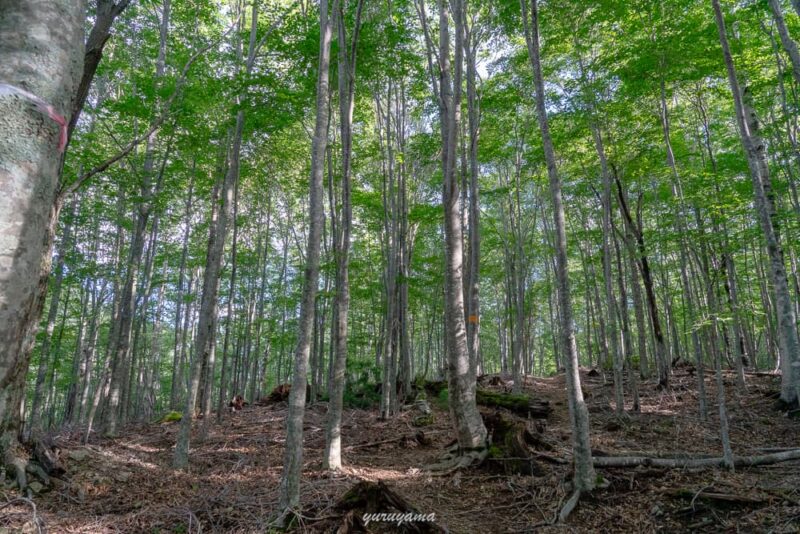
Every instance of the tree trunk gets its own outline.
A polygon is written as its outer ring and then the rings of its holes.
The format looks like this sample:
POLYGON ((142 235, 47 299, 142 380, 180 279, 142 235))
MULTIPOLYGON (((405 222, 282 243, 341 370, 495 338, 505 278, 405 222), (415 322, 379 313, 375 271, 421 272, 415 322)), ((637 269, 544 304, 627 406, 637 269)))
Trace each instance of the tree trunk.
POLYGON ((486 446, 487 432, 476 404, 476 381, 467 346, 463 285, 463 237, 460 216, 460 197, 456 172, 456 153, 461 110, 464 30, 463 25, 463 0, 451 1, 455 36, 452 67, 450 61, 449 2, 439 0, 439 56, 440 86, 439 103, 442 134, 443 201, 444 207, 445 255, 445 336, 450 413, 454 423, 460 453, 466 461, 472 461, 469 454, 477 452, 480 458, 486 446))
POLYGON ((49 273, 50 261, 46 236, 50 235, 58 174, 62 156, 66 119, 61 114, 70 109, 82 68, 84 44, 85 3, 81 1, 49 0, 5 0, 0 18, 0 78, 4 83, 2 89, 13 87, 30 93, 4 92, 0 97, 0 120, 4 134, 0 138, 0 178, 6 193, 0 199, 0 330, 0 451, 4 462, 15 474, 21 487, 26 485, 24 456, 17 442, 17 435, 21 425, 20 411, 36 324, 40 315, 47 278, 40 273, 49 273), (33 27, 44 30, 31 33, 33 27))
POLYGON ((583 398, 578 367, 579 363, 574 331, 569 279, 565 219, 561 182, 558 172, 555 151, 550 133, 544 91, 544 84, 540 60, 538 0, 532 0, 530 4, 530 21, 528 21, 528 4, 526 0, 521 0, 522 14, 526 40, 534 78, 536 108, 550 184, 554 216, 555 232, 558 297, 560 308, 562 339, 566 372, 568 402, 573 438, 574 477, 573 482, 577 494, 594 488, 596 479, 593 467, 589 433, 590 429, 588 411, 583 398))
MULTIPOLYGON (((118 333, 112 351, 112 366, 111 385, 106 410, 105 431, 108 436, 115 436, 120 418, 125 412, 125 397, 130 369, 130 347, 136 301, 137 279, 144 248, 145 234, 152 206, 154 192, 153 173, 157 136, 154 130, 147 138, 141 184, 141 202, 138 207, 136 221, 129 254, 125 284, 122 291, 120 306, 118 333)), ((158 84, 165 71, 166 51, 169 26, 171 0, 164 0, 160 26, 160 45, 156 64, 155 83, 158 84)))
POLYGON ((185 290, 185 274, 188 255, 188 247, 191 228, 191 220, 193 201, 193 192, 196 164, 194 159, 192 166, 188 191, 186 197, 184 219, 183 223, 184 227, 181 257, 176 288, 176 307, 174 327, 173 362, 171 377, 169 406, 171 411, 177 409, 182 389, 182 375, 180 371, 182 363, 181 353, 184 349, 181 333, 184 313, 184 307, 190 307, 185 302, 185 295, 189 294, 191 290, 185 290))
POLYGON ((64 227, 62 242, 58 252, 47 320, 44 338, 40 350, 40 360, 34 389, 33 400, 31 405, 30 420, 26 434, 28 438, 32 432, 40 429, 42 418, 42 404, 46 375, 49 367, 53 333, 57 316, 61 303, 61 293, 65 271, 65 256, 69 253, 72 246, 73 225, 77 210, 77 201, 73 200, 71 211, 64 227))
POLYGON ((784 18, 780 0, 768 0, 779 36, 784 49, 790 58, 792 66, 792 72, 796 82, 800 84, 800 52, 796 43, 789 34, 784 18))
POLYGON ((295 353, 294 372, 289 400, 289 410, 286 420, 286 443, 284 455, 284 463, 279 490, 279 508, 282 522, 286 522, 298 510, 300 503, 300 481, 303 463, 303 425, 306 399, 307 373, 319 272, 320 249, 323 226, 323 177, 328 138, 328 112, 330 55, 332 32, 332 16, 336 11, 338 0, 334 0, 333 8, 329 9, 328 0, 320 0, 320 29, 319 64, 316 93, 316 116, 312 148, 309 202, 309 225, 303 291, 300 310, 298 341, 295 353))
POLYGON ((358 39, 361 23, 361 16, 364 0, 358 0, 356 19, 348 50, 345 30, 346 20, 344 16, 344 6, 340 3, 337 21, 339 49, 338 62, 339 119, 342 150, 341 201, 339 235, 334 235, 334 249, 337 263, 336 280, 336 290, 334 302, 336 323, 333 330, 334 358, 326 427, 326 443, 323 464, 326 469, 336 470, 342 467, 341 450, 341 425, 347 353, 348 319, 350 298, 349 287, 349 257, 352 216, 350 175, 352 148, 352 128, 355 86, 355 73, 358 39))
POLYGON ((480 216, 478 178, 479 178, 478 150, 480 119, 479 99, 476 88, 477 72, 477 52, 479 41, 474 22, 470 27, 465 18, 465 37, 466 79, 469 143, 468 151, 469 159, 469 218, 467 280, 467 341, 473 375, 479 373, 480 333, 480 313, 479 290, 480 260, 480 216))
POLYGON ((750 170, 755 196, 755 205, 758 217, 766 243, 770 264, 770 272, 778 315, 778 339, 780 348, 782 377, 781 386, 781 400, 788 404, 798 403, 800 394, 800 345, 793 304, 789 290, 783 253, 774 224, 772 214, 774 210, 770 201, 771 189, 765 147, 758 134, 758 123, 754 113, 746 108, 740 89, 728 42, 723 15, 718 0, 712 0, 718 32, 731 90, 741 139, 750 170))

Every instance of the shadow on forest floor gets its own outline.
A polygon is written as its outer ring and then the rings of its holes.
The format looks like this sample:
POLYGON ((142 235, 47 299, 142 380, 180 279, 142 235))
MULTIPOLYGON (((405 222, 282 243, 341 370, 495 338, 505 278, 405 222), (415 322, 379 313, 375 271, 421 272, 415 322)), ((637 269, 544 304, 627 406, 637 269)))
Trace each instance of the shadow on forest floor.
MULTIPOLYGON (((128 425, 118 439, 95 438, 87 448, 80 445, 78 432, 55 435, 68 474, 51 491, 34 498, 39 523, 47 532, 68 533, 143 532, 264 532, 277 503, 277 489, 282 467, 285 402, 266 406, 248 406, 241 412, 226 415, 224 422, 211 424, 206 439, 193 438, 189 472, 177 472, 169 468, 177 430, 175 423, 128 425)), ((422 445, 410 438, 420 430, 412 426, 413 412, 403 412, 390 421, 379 421, 377 410, 346 410, 343 420, 345 469, 334 475, 321 470, 326 405, 322 402, 308 407, 305 425, 305 467, 302 485, 303 519, 298 531, 335 532, 333 505, 358 480, 383 481, 425 514, 435 513, 437 524, 454 533, 524 532, 553 518, 568 493, 569 465, 542 462, 536 476, 492 474, 480 468, 433 477, 421 468, 432 463, 452 439, 447 412, 434 406, 435 422, 423 430, 431 445, 422 445)), ((619 532, 688 531, 796 532, 800 523, 800 461, 730 471, 643 468, 599 470, 612 485, 583 499, 565 526, 541 527, 539 531, 619 532)), ((675 370, 671 391, 660 391, 651 383, 642 384, 642 412, 620 422, 613 415, 611 380, 581 372, 592 423, 592 444, 596 454, 720 454, 715 403, 709 403, 710 421, 702 424, 697 417, 696 379, 680 368, 675 370)), ((747 394, 737 396, 731 374, 726 377, 733 450, 739 456, 800 445, 800 425, 774 409, 770 394, 778 389, 779 377, 750 375, 747 394)), ((547 420, 535 423, 557 447, 549 454, 569 460, 570 442, 564 375, 548 378, 527 378, 525 390, 538 399, 549 400, 554 411, 547 420)), ((22 500, 0 508, 0 529, 35 531, 31 504, 22 500)), ((708 399, 715 399, 713 375, 705 376, 708 399)), ((6 491, 0 498, 10 501, 14 496, 6 491)))

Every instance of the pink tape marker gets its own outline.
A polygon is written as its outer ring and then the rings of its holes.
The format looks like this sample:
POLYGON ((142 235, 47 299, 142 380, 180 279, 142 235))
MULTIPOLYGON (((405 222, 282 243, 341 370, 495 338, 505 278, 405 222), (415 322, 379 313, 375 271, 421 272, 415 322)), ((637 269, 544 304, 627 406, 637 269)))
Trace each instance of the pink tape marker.
POLYGON ((63 152, 67 143, 68 126, 65 117, 57 112, 53 106, 34 94, 19 87, 4 83, 0 83, 0 96, 5 95, 17 95, 31 102, 38 110, 46 115, 60 126, 60 132, 58 149, 59 153, 63 152))

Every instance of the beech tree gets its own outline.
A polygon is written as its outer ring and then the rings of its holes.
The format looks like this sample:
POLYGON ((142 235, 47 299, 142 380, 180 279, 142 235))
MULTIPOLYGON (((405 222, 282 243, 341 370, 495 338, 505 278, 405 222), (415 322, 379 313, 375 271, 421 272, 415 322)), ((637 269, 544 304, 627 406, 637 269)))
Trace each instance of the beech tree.
MULTIPOLYGON (((538 1, 534 0, 528 5, 526 0, 521 0, 523 21, 530 60, 533 71, 536 109, 550 184, 555 230, 556 270, 559 303, 561 312, 561 325, 562 347, 566 352, 563 359, 566 370, 568 402, 571 422, 575 472, 574 483, 576 499, 582 492, 592 490, 596 483, 596 476, 593 468, 589 435, 589 421, 588 410, 584 402, 578 370, 579 362, 576 343, 573 330, 573 321, 569 274, 567 264, 567 241, 562 187, 549 126, 540 56, 539 19, 538 1)), ((561 515, 569 514, 569 510, 566 506, 561 515)))
POLYGON ((67 122, 81 75, 83 60, 85 4, 81 2, 29 2, 13 1, 5 3, 0 18, 0 52, 5 59, 0 69, 0 102, 4 134, 0 142, 0 180, 4 184, 0 210, 0 259, 0 392, 0 447, 4 464, 15 474, 17 483, 24 489, 27 483, 25 471, 26 457, 18 443, 21 411, 33 335, 26 327, 28 318, 38 318, 42 304, 39 294, 47 278, 39 278, 43 262, 50 262, 43 236, 47 236, 51 209, 57 185, 59 167, 67 138, 67 122), (27 31, 34 26, 48 29, 34 34, 27 31))
POLYGON ((287 435, 280 489, 280 522, 286 521, 298 510, 300 498, 300 479, 303 462, 303 425, 306 397, 308 361, 312 343, 311 339, 319 274, 319 262, 323 220, 323 179, 328 137, 328 111, 330 54, 333 24, 339 0, 335 0, 333 6, 329 6, 327 0, 322 0, 319 9, 320 30, 319 57, 316 91, 316 117, 311 152, 311 175, 309 181, 309 222, 303 290, 299 322, 299 328, 291 390, 289 398, 289 411, 286 420, 287 435))

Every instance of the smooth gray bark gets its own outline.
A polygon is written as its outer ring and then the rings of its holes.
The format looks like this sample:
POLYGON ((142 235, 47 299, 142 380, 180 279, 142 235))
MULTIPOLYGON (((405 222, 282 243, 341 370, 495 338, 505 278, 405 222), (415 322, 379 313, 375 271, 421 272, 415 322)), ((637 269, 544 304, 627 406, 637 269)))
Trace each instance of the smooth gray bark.
POLYGON ((439 0, 439 60, 440 88, 439 101, 442 136, 443 200, 444 207, 445 257, 445 340, 447 359, 448 400, 460 450, 466 460, 471 461, 469 451, 477 451, 479 458, 486 446, 487 432, 476 404, 476 378, 470 360, 467 342, 463 285, 463 237, 460 213, 460 198, 456 168, 456 153, 459 130, 462 95, 464 38, 463 17, 464 2, 460 0, 451 1, 455 35, 452 65, 450 59, 450 17, 448 1, 439 0))
POLYGON ((800 396, 800 345, 793 303, 789 289, 782 248, 773 221, 774 205, 770 202, 771 188, 765 147, 758 133, 758 122, 752 110, 748 110, 742 95, 728 41, 724 19, 719 0, 712 0, 713 7, 729 83, 734 102, 737 122, 743 147, 748 163, 753 184, 756 210, 766 244, 778 321, 777 337, 780 349, 782 378, 781 385, 781 400, 786 403, 797 403, 800 396))
POLYGON ((300 481, 303 464, 303 425, 306 399, 307 375, 319 271, 321 240, 323 225, 323 184, 325 157, 328 141, 328 113, 330 53, 332 34, 332 14, 336 12, 338 0, 334 0, 333 8, 329 9, 328 0, 320 0, 320 35, 318 72, 316 94, 316 116, 312 147, 309 201, 309 222, 305 270, 299 322, 298 340, 295 353, 294 370, 289 401, 289 409, 286 420, 286 441, 283 468, 279 489, 279 522, 284 523, 297 512, 300 504, 300 481))
MULTIPOLYGON (((46 254, 50 248, 44 236, 49 235, 58 176, 62 155, 60 150, 65 127, 54 119, 46 109, 17 94, 3 93, 0 97, 0 179, 4 191, 0 198, 0 452, 3 462, 15 473, 19 486, 25 486, 24 455, 16 441, 21 422, 20 411, 35 329, 43 303, 42 293, 47 281, 40 273, 49 271, 51 258, 46 254)), ((4 0, 0 13, 0 82, 29 92, 43 101, 66 125, 82 69, 84 42, 85 2, 78 0, 4 0)))
POLYGON ((350 171, 352 151, 352 129, 355 87, 355 73, 358 39, 364 0, 358 0, 355 24, 348 48, 345 27, 344 6, 340 3, 337 21, 339 47, 338 62, 339 119, 342 149, 341 166, 341 202, 339 235, 334 236, 334 248, 337 263, 336 282, 336 292, 334 302, 336 323, 333 330, 334 358, 326 427, 326 445, 323 457, 323 466, 328 469, 336 470, 342 467, 341 450, 341 425, 347 354, 348 318, 350 300, 349 283, 349 257, 352 216, 350 171))
POLYGON ((579 373, 579 364, 574 329, 567 257, 567 240, 561 181, 558 171, 555 151, 549 127, 540 57, 538 0, 531 0, 529 12, 527 0, 521 0, 522 14, 529 55, 533 72, 537 115, 541 134, 551 191, 555 230, 556 273, 561 321, 561 328, 566 374, 568 402, 571 423, 574 466, 575 471, 573 482, 577 494, 593 489, 596 483, 596 478, 593 466, 589 433, 590 429, 588 411, 583 398, 579 373))

